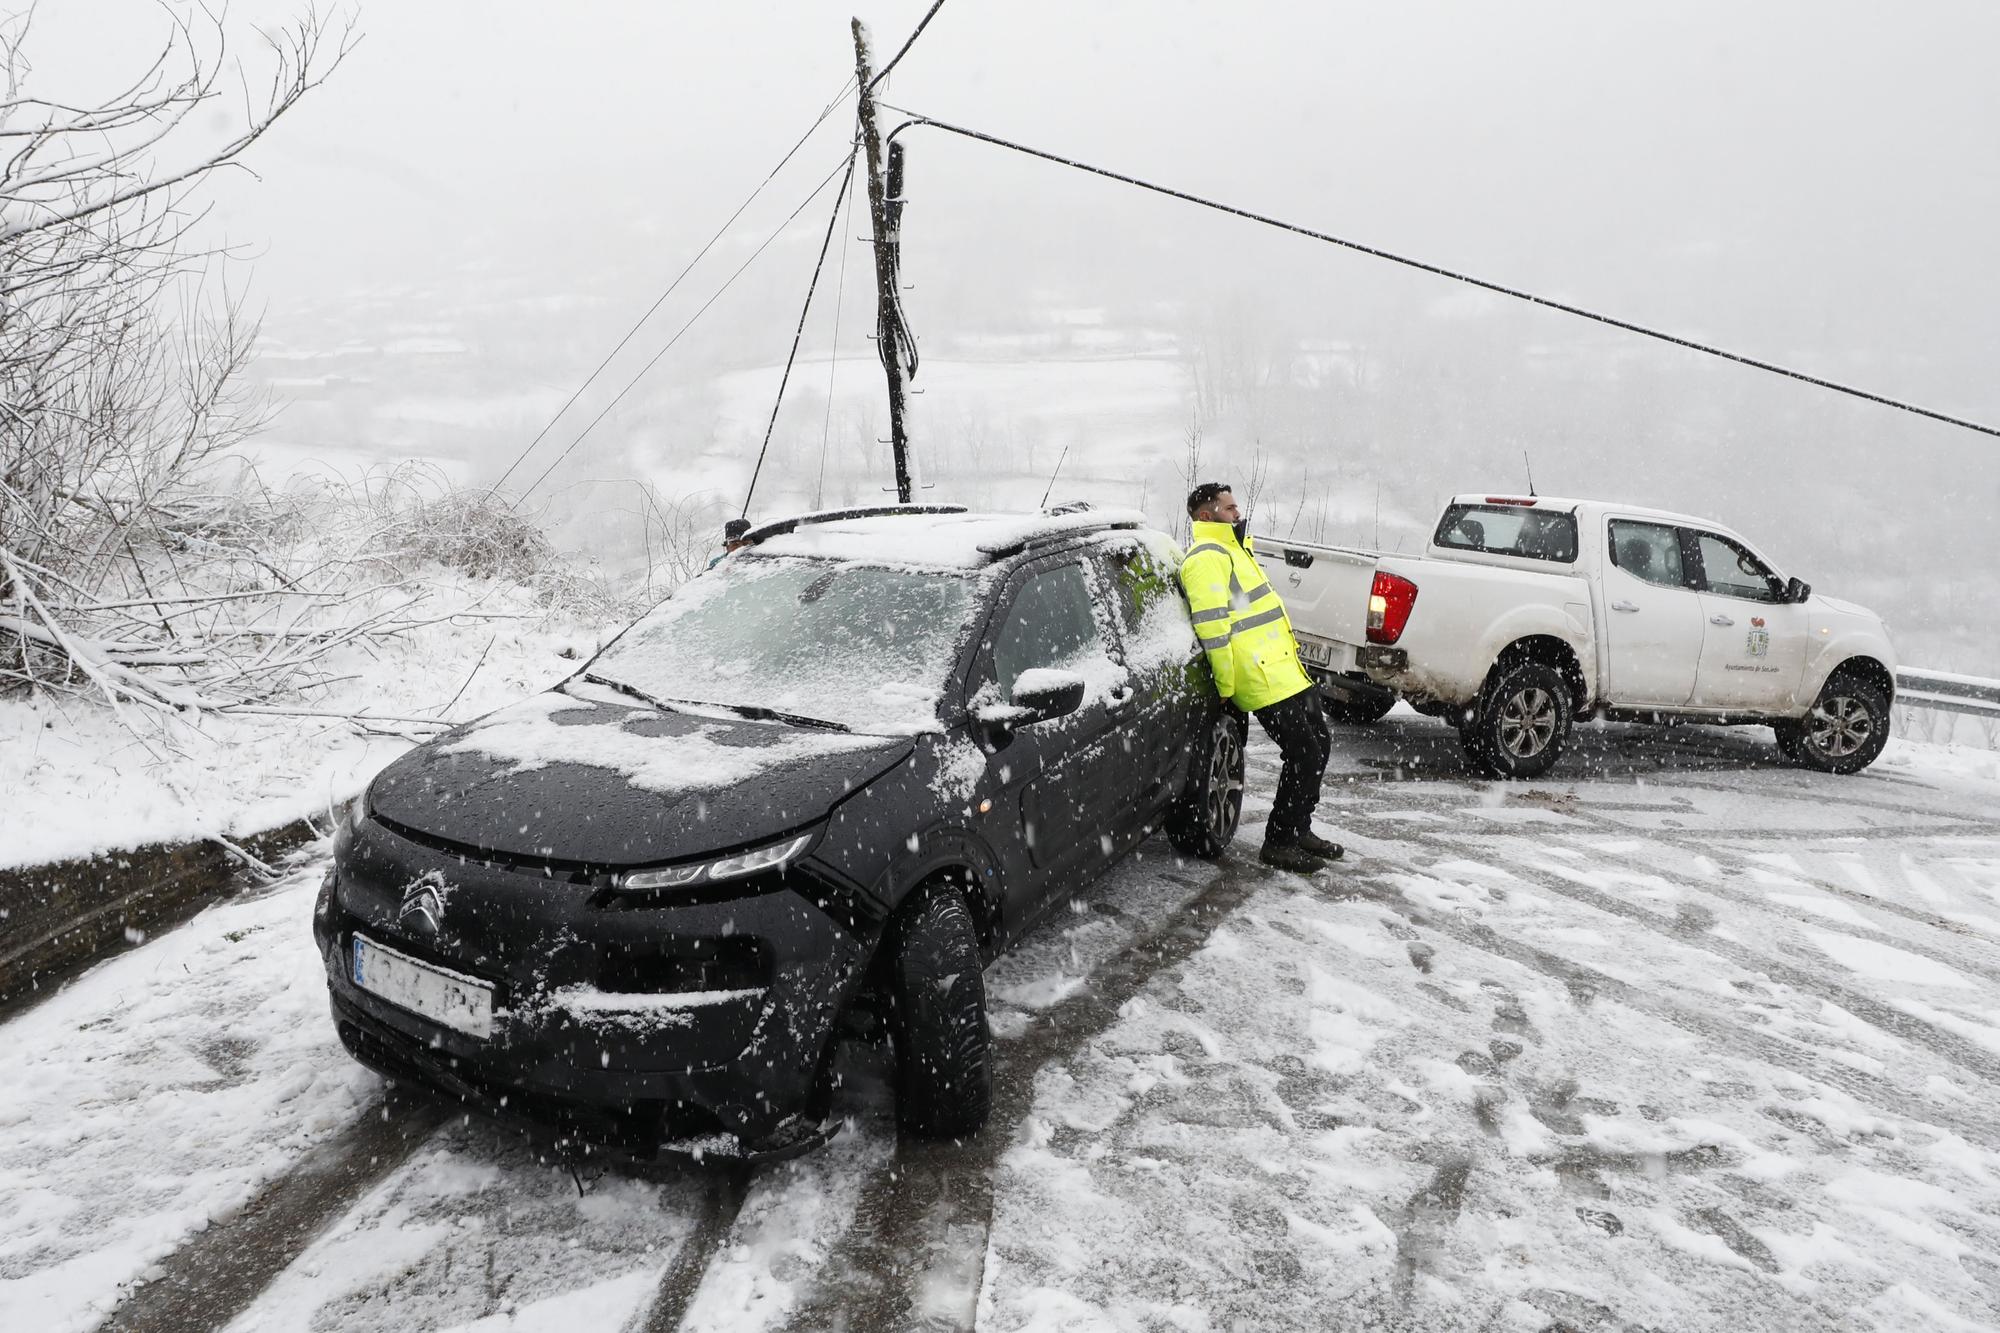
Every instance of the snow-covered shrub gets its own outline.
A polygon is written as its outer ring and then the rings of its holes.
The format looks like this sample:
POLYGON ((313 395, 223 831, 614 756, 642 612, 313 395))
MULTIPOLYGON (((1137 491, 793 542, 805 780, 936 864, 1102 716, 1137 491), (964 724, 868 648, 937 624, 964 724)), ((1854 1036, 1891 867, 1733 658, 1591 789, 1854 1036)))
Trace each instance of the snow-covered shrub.
POLYGON ((378 487, 365 482, 363 489, 381 521, 375 537, 383 558, 396 565, 417 561, 456 570, 474 577, 530 583, 559 561, 550 542, 533 519, 517 513, 507 494, 495 490, 453 487, 434 466, 407 463, 387 475, 378 487))

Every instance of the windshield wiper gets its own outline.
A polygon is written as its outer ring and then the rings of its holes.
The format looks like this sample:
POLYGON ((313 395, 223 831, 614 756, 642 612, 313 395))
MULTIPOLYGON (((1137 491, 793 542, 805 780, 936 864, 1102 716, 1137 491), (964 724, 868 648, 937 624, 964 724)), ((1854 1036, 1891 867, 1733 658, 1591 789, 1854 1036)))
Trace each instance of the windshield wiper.
POLYGON ((753 719, 779 721, 802 727, 843 732, 851 732, 853 728, 836 721, 785 712, 760 705, 725 703, 702 705, 719 708, 753 719))
POLYGON ((719 709, 757 720, 779 721, 802 727, 851 733, 852 728, 840 722, 780 711, 765 706, 663 698, 651 695, 625 682, 586 673, 580 679, 620 692, 667 711, 688 712, 708 708, 719 709))
POLYGON ((604 677, 591 673, 586 673, 580 678, 587 682, 599 685, 634 698, 665 711, 679 712, 684 710, 676 706, 677 701, 664 700, 651 695, 625 682, 604 677))

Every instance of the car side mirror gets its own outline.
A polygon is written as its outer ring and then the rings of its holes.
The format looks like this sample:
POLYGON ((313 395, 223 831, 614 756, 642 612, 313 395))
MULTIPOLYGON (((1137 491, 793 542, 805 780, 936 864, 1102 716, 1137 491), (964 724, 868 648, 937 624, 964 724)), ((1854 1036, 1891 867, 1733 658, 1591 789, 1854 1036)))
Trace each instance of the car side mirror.
POLYGON ((1015 727, 1037 724, 1073 714, 1081 705, 1087 687, 1083 676, 1073 672, 1046 668, 1035 668, 1023 672, 1012 682, 1012 704, 1003 706, 1015 715, 1008 719, 1008 724, 1015 727))
POLYGON ((973 716, 985 731, 995 748, 1006 745, 1015 730, 1072 714, 1080 707, 1086 690, 1085 678, 1073 672, 1042 668, 1022 672, 1013 682, 1011 703, 989 702, 974 709, 973 716))
POLYGON ((1789 604, 1804 603, 1809 598, 1811 591, 1811 586, 1794 576, 1787 581, 1785 589, 1785 601, 1789 604))

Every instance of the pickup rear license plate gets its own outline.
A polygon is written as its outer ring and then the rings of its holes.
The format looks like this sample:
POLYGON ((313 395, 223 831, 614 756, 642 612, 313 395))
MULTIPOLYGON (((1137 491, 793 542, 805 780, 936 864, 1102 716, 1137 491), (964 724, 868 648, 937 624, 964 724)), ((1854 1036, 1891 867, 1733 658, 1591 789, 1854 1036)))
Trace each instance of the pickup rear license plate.
POLYGON ((1307 665, 1330 669, 1334 666, 1335 654, 1334 645, 1304 636, 1297 636, 1299 655, 1302 662, 1307 665))
POLYGON ((452 1029, 483 1040, 491 1037, 493 1013, 493 986, 411 957, 356 933, 352 942, 351 977, 356 986, 401 1008, 452 1029))

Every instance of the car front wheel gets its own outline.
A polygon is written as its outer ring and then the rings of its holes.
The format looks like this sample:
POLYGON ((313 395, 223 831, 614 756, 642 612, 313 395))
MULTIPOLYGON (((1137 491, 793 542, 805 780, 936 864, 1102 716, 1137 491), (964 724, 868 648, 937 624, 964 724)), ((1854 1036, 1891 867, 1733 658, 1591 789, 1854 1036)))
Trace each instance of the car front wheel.
POLYGON ((1224 710, 1211 723, 1202 752, 1193 757, 1185 790, 1166 815, 1165 830, 1172 846, 1184 854, 1210 860, 1221 857, 1235 835, 1240 820, 1245 782, 1244 724, 1232 710, 1224 710))
POLYGON ((906 1132, 921 1138, 963 1138, 978 1133, 990 1115, 992 1091, 989 1040, 979 945, 972 917, 963 898, 954 890, 941 887, 925 891, 899 922, 890 969, 891 1031, 895 1054, 898 1122, 906 1132))
POLYGON ((1836 673, 1825 685, 1807 717, 1775 726, 1781 751, 1799 765, 1832 774, 1851 774, 1863 770, 1879 756, 1889 737, 1891 726, 1890 700, 1878 685, 1860 675, 1836 673))

